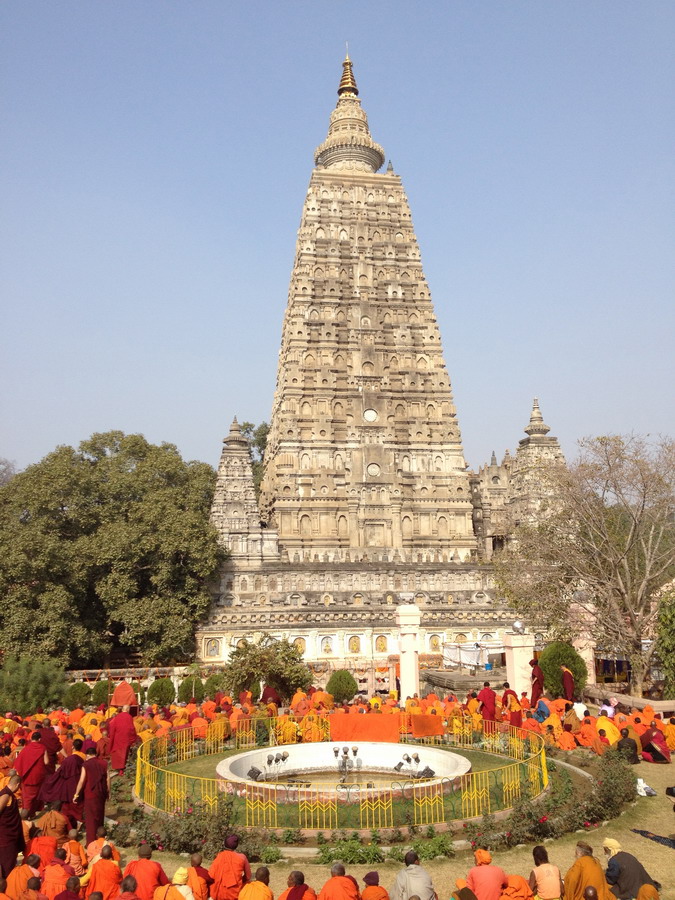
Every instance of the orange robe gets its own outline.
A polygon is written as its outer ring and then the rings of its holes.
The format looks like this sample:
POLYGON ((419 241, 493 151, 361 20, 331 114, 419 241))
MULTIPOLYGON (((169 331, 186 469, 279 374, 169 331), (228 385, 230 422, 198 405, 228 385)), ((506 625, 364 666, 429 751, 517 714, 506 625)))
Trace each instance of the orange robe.
POLYGON ((85 890, 85 896, 88 897, 94 892, 101 892, 103 895, 103 900, 115 900, 119 894, 119 885, 122 880, 122 874, 118 863, 112 860, 100 859, 92 866, 91 876, 85 890))
POLYGON ((55 852, 57 848, 57 842, 55 838, 47 836, 37 836, 31 840, 30 845, 26 850, 26 856, 33 854, 37 854, 40 858, 40 873, 44 868, 54 857, 55 852))
POLYGON ((664 735, 666 739, 667 747, 671 750, 675 750, 675 725, 669 723, 665 726, 664 731, 664 735))
POLYGON ((86 851, 86 856, 89 863, 96 857, 100 856, 100 853, 103 846, 107 844, 111 847, 113 860, 120 862, 120 854, 116 847, 106 838, 99 838, 87 844, 86 851))
POLYGON ((6 879, 7 883, 6 892, 12 900, 18 900, 20 894, 26 890, 28 880, 32 877, 36 877, 37 871, 24 863, 15 867, 9 874, 6 879))
POLYGON ((68 853, 66 863, 72 867, 78 877, 83 876, 88 865, 87 856, 83 847, 77 840, 68 840, 62 847, 68 853))
MULTIPOLYGON (((188 869, 188 879, 187 883, 193 894, 194 900, 208 900, 208 884, 197 868, 190 866, 188 869)), ((203 871, 202 867, 198 868, 203 871)))
POLYGON ((502 890, 502 894, 500 900, 531 900, 533 893, 527 881, 521 875, 509 875, 507 878, 507 885, 502 890))
POLYGON ((358 888, 354 880, 346 876, 333 876, 323 886, 318 896, 318 900, 360 900, 360 896, 358 888))
POLYGON ((212 900, 237 900, 242 887, 252 878, 249 864, 245 855, 231 850, 223 850, 217 856, 208 871, 214 882, 211 886, 210 893, 212 900))
POLYGON ((153 900, 154 893, 157 888, 161 886, 165 886, 170 883, 161 865, 152 859, 147 859, 139 858, 128 863, 124 871, 124 876, 133 876, 137 882, 137 886, 136 893, 140 900, 153 900))
POLYGON ((241 890, 239 896, 240 900, 273 900, 273 893, 269 887, 262 882, 258 881, 254 881, 244 885, 241 890))
POLYGON ((156 888, 153 896, 153 900, 185 900, 184 894, 175 886, 170 884, 166 886, 160 886, 156 888))
POLYGON ((565 900, 583 900, 585 888, 591 886, 597 889, 598 900, 611 900, 615 897, 608 889, 604 870, 595 857, 584 856, 577 859, 568 871, 564 878, 564 888, 565 900))
POLYGON ((61 846, 66 842, 70 826, 68 819, 63 815, 55 810, 51 810, 39 818, 35 823, 36 827, 41 831, 43 835, 56 838, 58 846, 61 846))
POLYGON ((380 885, 370 885, 365 887, 361 893, 362 900, 389 900, 389 895, 385 888, 380 885))
MULTIPOLYGON (((305 884, 305 891, 303 895, 302 900, 317 900, 317 896, 314 890, 309 886, 305 884)), ((288 900, 288 897, 292 888, 288 887, 281 893, 278 900, 288 900)))
POLYGON ((66 883, 70 875, 61 863, 50 864, 44 868, 42 890, 49 900, 53 900, 60 893, 66 890, 66 883))
POLYGON ((576 749, 577 745, 575 740, 571 733, 563 731, 558 737, 556 742, 561 749, 566 750, 572 750, 576 749))

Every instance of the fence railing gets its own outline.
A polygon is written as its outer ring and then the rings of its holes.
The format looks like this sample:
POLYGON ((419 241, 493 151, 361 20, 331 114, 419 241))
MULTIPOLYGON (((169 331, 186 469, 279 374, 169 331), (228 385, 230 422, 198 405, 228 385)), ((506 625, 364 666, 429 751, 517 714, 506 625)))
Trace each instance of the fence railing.
POLYGON ((168 814, 184 813, 197 805, 215 813, 221 804, 231 804, 231 820, 241 826, 324 830, 347 829, 371 829, 430 825, 471 818, 513 807, 520 798, 535 797, 547 788, 548 780, 544 743, 540 735, 504 724, 489 723, 487 728, 478 728, 471 717, 449 719, 442 734, 414 739, 408 715, 401 714, 401 742, 432 745, 441 748, 478 751, 510 760, 501 765, 475 771, 453 778, 437 778, 423 784, 411 779, 372 780, 366 785, 326 784, 241 783, 216 777, 191 775, 184 764, 198 757, 230 754, 240 750, 330 740, 330 718, 303 717, 256 718, 240 722, 233 733, 227 720, 217 720, 205 728, 184 728, 144 742, 137 753, 135 793, 138 800, 152 808, 168 814))

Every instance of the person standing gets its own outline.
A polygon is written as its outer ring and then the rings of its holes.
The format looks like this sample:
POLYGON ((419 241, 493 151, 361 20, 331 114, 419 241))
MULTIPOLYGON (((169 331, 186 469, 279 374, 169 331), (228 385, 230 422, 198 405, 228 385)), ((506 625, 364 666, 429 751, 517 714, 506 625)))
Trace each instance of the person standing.
POLYGON ((482 689, 477 696, 479 703, 479 711, 482 716, 484 722, 494 722, 496 714, 496 695, 495 691, 491 689, 490 684, 487 680, 482 689))
POLYGON ((544 692, 544 676, 543 671, 539 665, 537 660, 533 658, 529 663, 532 668, 531 679, 532 689, 530 703, 530 708, 535 709, 539 700, 542 696, 544 692))
POLYGON ((522 725, 522 708, 517 695, 510 687, 510 683, 506 682, 503 684, 504 690, 501 701, 502 710, 508 710, 509 716, 509 725, 520 728, 522 725))
POLYGON ((38 799, 40 791, 47 774, 48 755, 45 746, 40 742, 40 732, 34 732, 30 740, 17 756, 15 762, 15 768, 21 779, 22 808, 27 809, 31 818, 33 817, 40 807, 38 799))
POLYGON ((24 833, 19 809, 19 805, 15 795, 21 784, 21 780, 17 774, 9 775, 8 783, 0 792, 0 874, 6 879, 15 866, 19 852, 24 851, 25 847, 24 833))
POLYGON ((137 741, 138 737, 129 706, 125 706, 108 722, 108 751, 110 756, 111 768, 120 774, 124 773, 129 752, 131 748, 137 741))
POLYGON ((570 669, 566 665, 561 665, 563 695, 566 700, 570 702, 574 700, 575 683, 574 676, 570 669))
POLYGON ((98 829, 103 825, 105 817, 105 804, 109 794, 109 780, 107 763, 96 756, 96 747, 91 747, 87 751, 75 794, 71 800, 74 805, 78 803, 80 796, 83 796, 83 805, 86 830, 86 840, 87 846, 96 839, 98 829))
POLYGON ((244 854, 236 851, 240 840, 236 835, 229 835, 225 840, 223 850, 217 855, 208 872, 213 881, 210 891, 211 900, 237 900, 242 887, 251 880, 251 872, 248 860, 244 854))

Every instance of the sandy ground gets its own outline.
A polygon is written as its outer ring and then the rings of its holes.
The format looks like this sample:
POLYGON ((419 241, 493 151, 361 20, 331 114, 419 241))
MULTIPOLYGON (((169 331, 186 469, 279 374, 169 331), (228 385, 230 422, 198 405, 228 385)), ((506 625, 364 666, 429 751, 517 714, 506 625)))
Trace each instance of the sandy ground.
MULTIPOLYGON (((573 834, 547 844, 550 861, 558 866, 564 874, 574 861, 574 847, 577 841, 583 839, 593 846, 598 857, 602 859, 602 840, 607 836, 617 839, 625 850, 639 858, 653 878, 662 883, 662 900, 675 900, 675 850, 633 833, 630 829, 646 830, 665 837, 675 833, 675 818, 672 799, 665 796, 665 787, 675 784, 675 765, 660 766, 643 763, 635 767, 637 774, 659 793, 654 798, 640 798, 617 819, 582 834, 573 834)), ((271 866, 271 888, 277 897, 285 887, 288 873, 292 868, 300 868, 305 874, 306 882, 318 891, 329 876, 327 867, 310 864, 305 860, 293 860, 293 848, 287 848, 287 859, 271 866)), ((440 899, 447 900, 454 887, 455 878, 464 876, 473 863, 473 855, 465 852, 453 859, 433 861, 424 865, 431 874, 440 899)), ((508 874, 520 874, 527 877, 532 867, 532 847, 529 845, 494 854, 495 862, 502 866, 508 874)), ((380 872, 380 882, 386 889, 391 888, 401 864, 390 862, 373 866, 356 865, 346 867, 360 882, 365 873, 374 868, 380 872)), ((180 865, 185 865, 185 858, 171 854, 157 852, 153 857, 163 864, 169 875, 180 865)), ((126 851, 127 858, 133 858, 133 853, 126 851)))

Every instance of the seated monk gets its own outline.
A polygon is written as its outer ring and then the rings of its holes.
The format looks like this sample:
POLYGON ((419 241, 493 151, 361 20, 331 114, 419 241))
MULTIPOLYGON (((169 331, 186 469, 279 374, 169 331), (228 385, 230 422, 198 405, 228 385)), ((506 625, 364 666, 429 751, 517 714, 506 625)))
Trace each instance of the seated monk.
POLYGON ((48 836, 38 835, 31 840, 26 852, 37 855, 40 861, 38 868, 41 875, 45 867, 53 859, 57 848, 57 842, 54 837, 48 836))
POLYGON ((527 880, 522 875, 507 875, 507 885, 502 888, 502 892, 500 900, 530 900, 534 895, 527 880))
POLYGON ((269 870, 266 866, 261 866, 256 869, 254 880, 244 885, 241 890, 239 896, 239 900, 273 900, 273 894, 269 886, 270 875, 269 870))
POLYGON ((281 894, 277 900, 316 900, 316 893, 312 888, 305 884, 305 878, 304 873, 298 870, 294 870, 290 872, 287 881, 287 888, 281 894))
POLYGON ((361 893, 362 900, 390 900, 389 895, 385 888, 379 884, 379 873, 376 871, 370 871, 362 878, 366 886, 361 893))
POLYGON ((86 848, 86 854, 88 863, 90 864, 99 858, 101 851, 104 846, 110 846, 112 850, 112 859, 118 862, 120 861, 120 856, 119 852, 112 842, 108 840, 105 826, 100 826, 96 832, 96 839, 88 844, 86 848))
POLYGON ((137 885, 136 891, 140 900, 152 900, 157 887, 169 885, 169 880, 161 865, 152 859, 152 849, 148 844, 144 844, 139 847, 138 854, 139 858, 128 863, 124 871, 124 876, 132 876, 136 879, 137 885))
POLYGON ((63 847, 67 854, 66 863, 72 867, 75 874, 77 877, 84 875, 88 864, 86 853, 82 845, 77 839, 78 833, 76 829, 71 829, 68 834, 68 838, 63 847))
POLYGON ((66 883, 65 890, 55 896, 54 900, 81 900, 80 895, 80 879, 76 876, 70 876, 66 883))
POLYGON ((26 888, 19 896, 18 900, 49 900, 41 890, 41 878, 33 876, 28 880, 26 888))
POLYGON ((675 718, 671 717, 665 726, 663 731, 667 746, 669 750, 675 751, 675 718))
POLYGON ((620 732, 619 730, 612 720, 605 716, 599 716, 596 720, 596 728, 599 734, 601 729, 604 730, 606 737, 611 745, 615 744, 620 738, 620 732))
POLYGON ((193 894, 194 900, 208 900, 209 894, 209 889, 213 881, 207 870, 202 865, 203 858, 201 853, 194 853, 191 857, 187 883, 193 894))
POLYGON ((563 730, 558 737, 556 742, 559 748, 567 751, 576 749, 577 745, 575 740, 570 731, 563 730))
POLYGON ((43 892, 50 900, 54 900, 57 894, 62 893, 66 888, 66 884, 69 878, 74 876, 74 871, 66 862, 66 851, 60 848, 55 851, 55 857, 45 866, 43 874, 43 892))
POLYGON ((85 889, 85 897, 90 898, 94 892, 100 892, 103 900, 116 900, 119 894, 119 886, 122 880, 122 875, 118 861, 113 860, 112 848, 108 844, 101 849, 100 858, 92 866, 90 870, 81 880, 81 884, 85 889))
POLYGON ((120 893, 117 900, 140 900, 136 894, 137 884, 136 879, 131 876, 125 876, 120 884, 120 893))
POLYGON ((166 886, 159 886, 155 889, 154 896, 155 900, 192 900, 192 892, 188 885, 188 871, 186 867, 179 867, 174 874, 171 883, 166 886))
POLYGON ((247 858, 244 854, 237 851, 239 840, 237 835, 229 834, 225 840, 223 850, 217 855, 209 869, 209 874, 213 880, 210 892, 211 900, 236 900, 242 887, 251 880, 250 866, 247 858))
POLYGON ((29 879, 36 877, 39 879, 39 870, 40 858, 35 853, 24 858, 24 863, 13 868, 7 877, 6 893, 11 900, 19 900, 19 896, 26 891, 29 879))
POLYGON ((331 876, 322 888, 318 896, 318 900, 359 900, 359 894, 358 885, 355 879, 345 874, 345 868, 343 864, 338 862, 333 864, 331 868, 331 876))
POLYGON ((49 805, 48 810, 34 823, 43 835, 48 836, 55 837, 57 842, 57 846, 61 846, 67 841, 70 828, 70 822, 60 811, 62 804, 58 801, 49 805))

